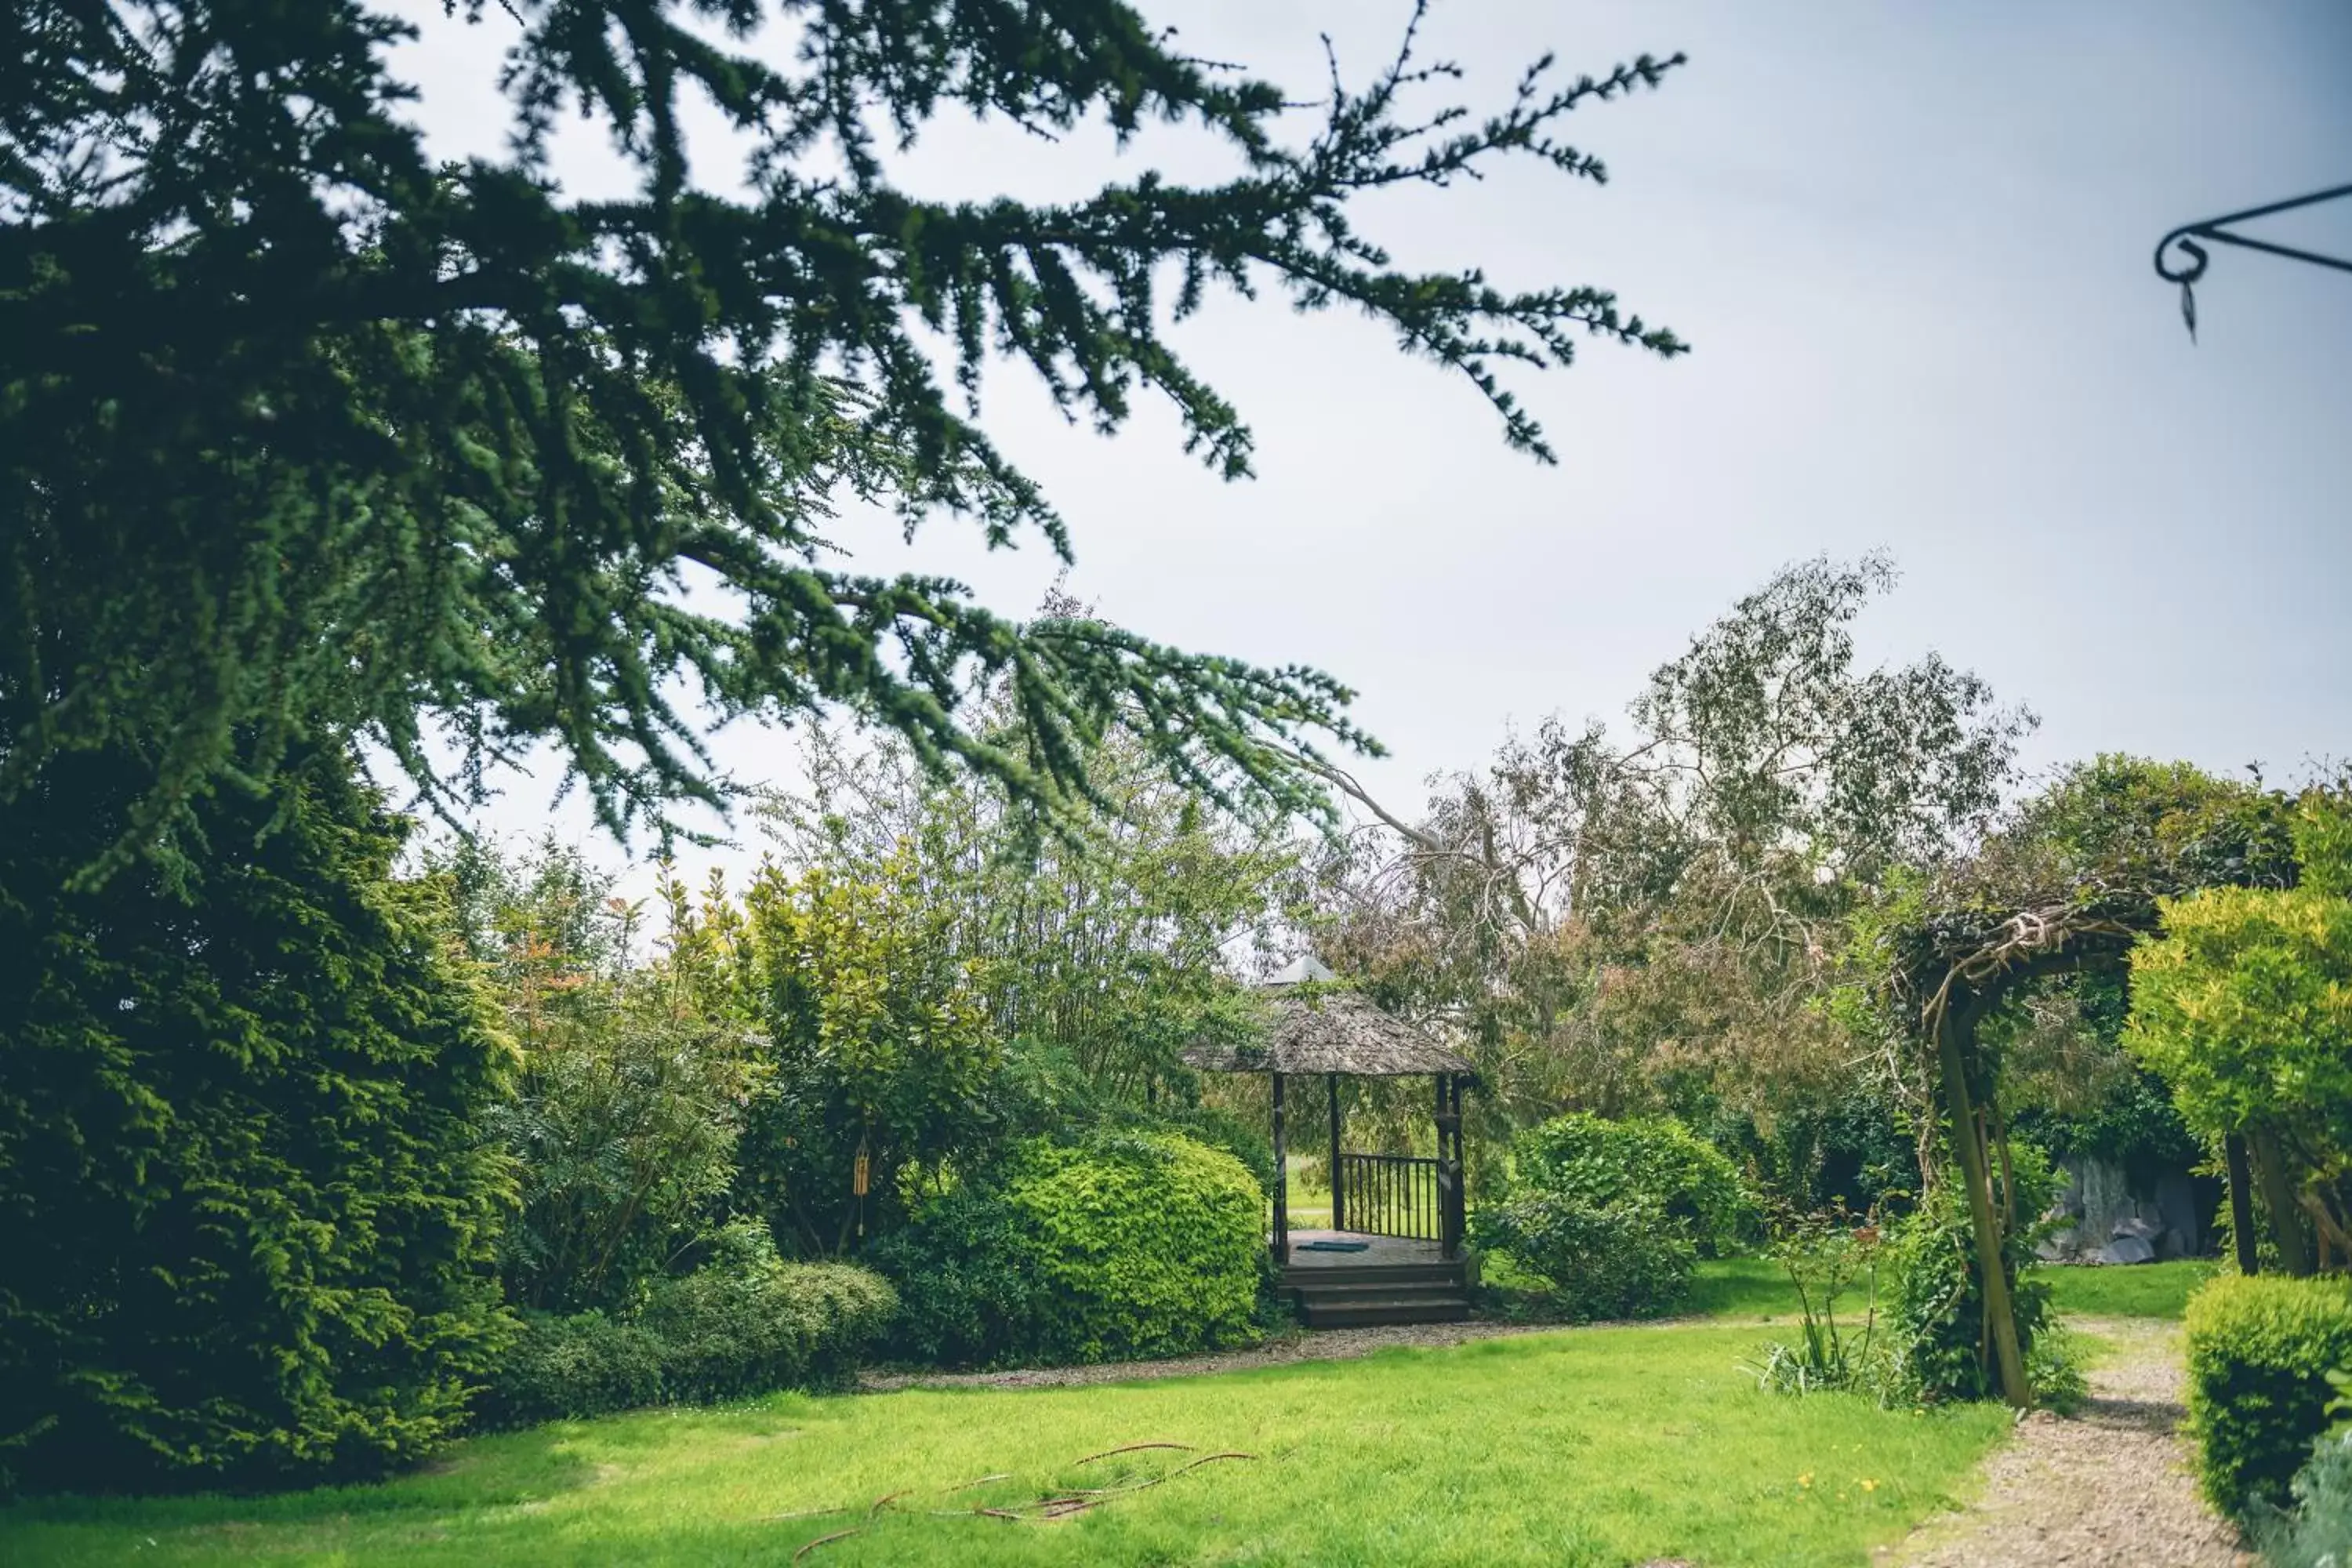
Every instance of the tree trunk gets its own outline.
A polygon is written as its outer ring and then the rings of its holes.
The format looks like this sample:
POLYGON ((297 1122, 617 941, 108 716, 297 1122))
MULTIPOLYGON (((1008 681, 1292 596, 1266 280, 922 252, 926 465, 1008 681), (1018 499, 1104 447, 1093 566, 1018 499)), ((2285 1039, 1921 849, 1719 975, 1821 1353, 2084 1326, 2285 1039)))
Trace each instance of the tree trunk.
POLYGON ((1948 1013, 1938 1021, 1936 1044, 1951 1135, 1967 1190, 1981 1282, 1984 1324, 1990 1342, 2001 1397, 2021 1410, 2032 1405, 2032 1393, 2025 1375, 2003 1259, 2003 1235, 1992 1205, 1986 1149, 1978 1133, 1976 1110, 1967 1081, 1960 1024, 1948 1013))
POLYGON ((2253 1208, 2252 1180, 2246 1142, 2242 1134, 2231 1133, 2224 1138, 2224 1156, 2227 1172, 2234 1251, 2240 1274, 2250 1277, 2259 1273, 2258 1241, 2253 1208))
POLYGON ((2301 1212, 2289 1183, 2275 1135, 2267 1128, 2257 1127, 2250 1131, 2248 1142, 2256 1176, 2270 1218, 2283 1268, 2291 1276, 2309 1277, 2315 1268, 2304 1235, 2301 1212))

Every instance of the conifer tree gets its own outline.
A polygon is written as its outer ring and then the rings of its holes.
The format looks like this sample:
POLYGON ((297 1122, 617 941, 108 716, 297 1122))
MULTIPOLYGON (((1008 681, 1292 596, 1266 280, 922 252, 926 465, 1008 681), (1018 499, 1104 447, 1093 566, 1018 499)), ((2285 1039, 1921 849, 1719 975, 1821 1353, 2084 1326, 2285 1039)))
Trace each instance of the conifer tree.
POLYGON ((449 944, 433 886, 390 876, 403 830, 333 747, 286 759, 268 796, 224 788, 199 795, 193 815, 206 848, 175 868, 138 861, 94 889, 60 890, 131 813, 128 772, 105 756, 68 757, 0 815, 0 1482, 79 1487, 266 1482, 368 1474, 423 1454, 457 1429, 507 1330, 494 1260, 512 1174, 482 1132, 484 1110, 505 1093, 513 1058, 449 944))
POLYGON ((266 775, 304 734, 363 735, 394 753, 428 799, 458 805, 497 762, 549 741, 616 830, 722 794, 702 746, 709 720, 842 706, 907 736, 929 763, 974 767, 1047 815, 1085 795, 1084 743, 1119 714, 1191 788, 1311 808, 1321 796, 1265 742, 1360 744, 1335 679, 1186 653, 1082 617, 1007 621, 943 578, 860 576, 826 557, 827 509, 850 496, 971 521, 994 546, 1031 535, 1067 556, 1064 521, 978 422, 982 364, 1025 364, 1071 417, 1116 430, 1148 392, 1173 405, 1188 448, 1228 478, 1251 470, 1244 417, 1180 357, 1166 330, 1218 289, 1362 312, 1492 403, 1507 443, 1549 461, 1553 451, 1497 372, 1566 361, 1585 334, 1673 355, 1683 344, 1590 287, 1503 288, 1477 270, 1410 271, 1356 225, 1361 198, 1387 189, 1454 184, 1512 155, 1597 182, 1601 163, 1559 139, 1571 110, 1660 80, 1680 56, 1566 79, 1543 59, 1484 118, 1447 100, 1457 72, 1405 47, 1358 86, 1335 68, 1317 103, 1203 58, 1117 0, 448 0, 502 67, 512 137, 503 151, 446 165, 429 157, 396 47, 413 26, 381 1, 26 0, 0 16, 0 801, 78 753, 137 757, 138 811, 88 878, 151 846, 212 778, 266 775), (1039 140, 1107 122, 1124 142, 1178 121, 1223 143, 1234 173, 1198 185, 1149 169, 1067 203, 925 199, 894 183, 887 138, 911 139, 948 109, 1013 121, 1039 140), (551 133, 572 115, 600 125, 634 175, 625 195, 567 195, 551 171, 551 133), (1009 690, 1018 724, 984 739, 961 718, 978 690, 1009 690), (688 158, 683 116, 713 104, 734 137, 688 158))

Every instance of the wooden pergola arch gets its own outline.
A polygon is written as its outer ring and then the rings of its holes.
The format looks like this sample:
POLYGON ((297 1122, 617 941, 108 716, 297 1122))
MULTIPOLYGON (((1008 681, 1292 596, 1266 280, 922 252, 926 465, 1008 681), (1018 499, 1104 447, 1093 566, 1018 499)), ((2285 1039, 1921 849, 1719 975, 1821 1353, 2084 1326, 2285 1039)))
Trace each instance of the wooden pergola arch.
POLYGON ((2013 1215, 1993 1207, 1990 1175, 1996 1150, 2003 1167, 2002 1193, 2013 1194, 1998 1100, 1989 1093, 1980 1105, 1972 1081, 1979 1026, 2019 986, 2055 974, 2113 968, 2125 963, 2133 942, 2157 924, 2157 903, 2150 898, 2107 907, 2063 904, 2021 910, 1979 932, 1953 956, 1937 957, 1934 946, 1901 980, 1918 999, 1918 1037, 1930 1048, 1967 1195, 1984 1300, 1984 1318, 2002 1397, 2020 1408, 2032 1402, 2002 1256, 2013 1215))

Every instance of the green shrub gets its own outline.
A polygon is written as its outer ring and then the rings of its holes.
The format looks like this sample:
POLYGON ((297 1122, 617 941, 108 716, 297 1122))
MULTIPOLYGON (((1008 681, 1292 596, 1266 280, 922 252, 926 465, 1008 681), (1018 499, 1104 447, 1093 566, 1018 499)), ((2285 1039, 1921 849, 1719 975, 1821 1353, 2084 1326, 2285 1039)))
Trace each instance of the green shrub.
POLYGON ((2342 1568, 2352 1560, 2352 1431, 2323 1438, 2290 1486, 2294 1507, 2286 1510, 2258 1509, 2252 1521, 2252 1532, 2266 1568, 2342 1568))
POLYGON ((1570 1113, 1520 1132, 1512 1145, 1513 1190, 1563 1197, 1580 1209, 1603 1212, 1628 1201, 1654 1206, 1685 1232, 1702 1256, 1716 1256, 1754 1235, 1757 1209, 1730 1159, 1677 1121, 1662 1117, 1612 1121, 1584 1113, 1570 1113))
POLYGON ((1672 1308, 1686 1294, 1696 1261, 1696 1244, 1653 1203, 1629 1198, 1601 1207, 1564 1194, 1529 1193, 1481 1207, 1473 1217, 1472 1237, 1478 1245, 1504 1251, 1525 1268, 1550 1281, 1555 1288, 1554 1304, 1569 1318, 1582 1321, 1655 1315, 1672 1308))
POLYGON ((1270 1133, 1264 1125, 1219 1107, 1202 1105, 1164 1110, 1155 1114, 1167 1130, 1232 1155, 1250 1175, 1265 1196, 1271 1198, 1273 1157, 1270 1133))
POLYGON ((2352 1280, 2225 1276, 2210 1282, 2191 1298, 2186 1315, 2190 1429, 2198 1443, 2200 1472, 2205 1493, 2217 1508, 2235 1517, 2247 1517, 2257 1501, 2276 1504, 2284 1500, 2290 1481, 2328 1424, 2329 1371, 2352 1361, 2352 1280))
POLYGON ((520 1342, 509 1353, 483 1401, 483 1421, 489 1426, 519 1426, 558 1417, 576 1417, 667 1401, 695 1402, 742 1397, 789 1387, 826 1388, 843 1385, 882 1335, 898 1306, 894 1291, 878 1275, 856 1266, 781 1263, 763 1234, 754 1242, 734 1226, 715 1260, 689 1275, 655 1283, 639 1310, 623 1319, 593 1310, 572 1315, 528 1314, 520 1342))
POLYGON ((480 1424, 488 1427, 520 1426, 556 1418, 575 1418, 661 1403, 664 1394, 662 1347, 656 1337, 643 1326, 593 1310, 573 1314, 524 1311, 521 1329, 477 1405, 480 1424))
POLYGON ((894 1352, 942 1364, 997 1364, 1025 1360, 1079 1362, 1179 1353, 1241 1341, 1253 1334, 1265 1245, 1261 1191, 1232 1155, 1171 1133, 1114 1133, 1073 1145, 1036 1142, 1022 1147, 990 1189, 961 1192, 934 1202, 909 1228, 874 1248, 869 1257, 898 1281, 902 1303, 891 1342, 894 1352))
MULTIPOLYGON (((1948 1180, 1891 1231, 1880 1263, 1886 1300, 1883 1321, 1893 1397, 1927 1403, 1990 1398, 1997 1390, 1986 1349, 1982 1289, 1968 1203, 1961 1190, 1948 1180)), ((2051 1316, 2049 1285, 2030 1271, 2038 1228, 2021 1222, 2006 1237, 2003 1264, 2022 1357, 2039 1397, 2061 1403, 2079 1389, 2079 1377, 2063 1353, 2061 1341, 2036 1348, 2051 1316)), ((2058 1189, 2058 1178, 2044 1155, 2030 1144, 2013 1144, 2011 1162, 2016 1185, 2014 1210, 2021 1218, 2046 1212, 2058 1189)))
POLYGON ((391 875, 405 831, 337 751, 289 758, 266 796, 227 785, 196 797, 176 861, 134 860, 95 887, 61 890, 132 826, 120 785, 125 759, 98 753, 56 763, 48 784, 0 805, 0 1466, 26 1486, 247 1486, 365 1477, 424 1455, 465 1421, 467 1401, 511 1331, 493 1264, 512 1175, 482 1132, 484 1111, 506 1090, 511 1062, 467 974, 446 954, 437 889, 391 875))
POLYGON ((869 1247, 865 1260, 896 1282, 901 1304, 887 1341, 892 1358, 938 1366, 992 1366, 1038 1357, 1046 1341, 1047 1295, 1022 1214, 1001 1190, 961 1188, 929 1203, 914 1221, 869 1247))
POLYGON ((1770 1253, 1789 1277, 1799 1304, 1800 1338, 1793 1342, 1773 1342, 1765 1345, 1760 1361, 1751 1368, 1765 1390, 1801 1395, 1818 1391, 1851 1388, 1873 1377, 1881 1360, 1876 1345, 1877 1270, 1884 1236, 1873 1215, 1859 1223, 1850 1212, 1835 1211, 1785 1221, 1770 1253), (1858 1324, 1840 1322, 1839 1296, 1858 1281, 1864 1283, 1866 1299, 1858 1324))
POLYGON ((679 1401, 710 1401, 755 1394, 786 1387, 829 1389, 847 1385, 868 1349, 879 1342, 897 1307, 895 1291, 870 1269, 848 1265, 779 1264, 769 1269, 748 1273, 711 1267, 655 1287, 639 1320, 661 1344, 666 1394, 679 1401))
POLYGON ((1181 1353, 1247 1337, 1257 1289, 1257 1256, 1265 1246, 1260 1189, 1233 1156, 1178 1135, 1121 1135, 1097 1138, 1081 1146, 1034 1145, 1024 1151, 1007 1191, 1034 1236, 1043 1281, 1054 1302, 1047 1340, 1054 1354, 1076 1361, 1181 1353))

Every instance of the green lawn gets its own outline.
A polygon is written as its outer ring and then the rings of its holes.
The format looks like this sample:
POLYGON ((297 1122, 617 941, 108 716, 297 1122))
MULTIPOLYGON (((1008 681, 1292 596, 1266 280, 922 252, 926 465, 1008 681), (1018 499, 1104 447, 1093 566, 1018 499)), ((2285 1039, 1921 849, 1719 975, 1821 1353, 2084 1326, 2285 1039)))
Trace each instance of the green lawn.
MULTIPOLYGON (((1798 1316, 1798 1296, 1788 1274, 1780 1263, 1766 1258, 1750 1257, 1701 1260, 1696 1268, 1684 1311, 1734 1322, 1786 1325, 1798 1316)), ((1840 1294, 1835 1304, 1842 1321, 1851 1316, 1858 1325, 1868 1306, 1867 1282, 1859 1280, 1840 1294)))
MULTIPOLYGON (((2068 1316, 2180 1319, 2188 1296, 2217 1271, 2219 1266, 2210 1259, 2189 1259, 2134 1266, 2036 1266, 2032 1275, 2052 1284, 2053 1306, 2068 1316)), ((1685 1310, 1729 1321, 1784 1323, 1795 1314, 1795 1297, 1785 1272, 1769 1258, 1745 1258, 1701 1261, 1685 1310)), ((1839 1297, 1839 1316, 1858 1315, 1866 1304, 1858 1286, 1839 1297)))
POLYGON ((730 1410, 646 1413, 464 1442, 431 1470, 387 1485, 256 1500, 49 1500, 0 1510, 0 1560, 14 1565, 282 1562, 436 1564, 782 1563, 815 1538, 862 1525, 864 1532, 811 1552, 808 1563, 1624 1564, 1664 1555, 1727 1564, 1854 1564, 1964 1490, 1969 1470, 2008 1425, 1998 1405, 1917 1415, 1835 1394, 1797 1401, 1761 1394, 1735 1364, 1758 1346, 1753 1326, 1687 1325, 1577 1330, 1216 1376, 1065 1389, 912 1391, 876 1396, 780 1396, 730 1410), (1081 1456, 1139 1440, 1246 1452, 1058 1523, 1016 1522, 971 1514, 973 1503, 1016 1506, 1065 1489, 1147 1479, 1186 1456, 1152 1451, 1074 1467, 1081 1456), (945 1489, 1000 1473, 1005 1478, 961 1493, 945 1489), (875 1499, 908 1493, 868 1522, 875 1499))
POLYGON ((2188 1259, 2149 1264, 2120 1266, 2043 1266, 2034 1273, 2053 1285, 2053 1303, 2060 1312, 2069 1315, 2148 1318, 2179 1320, 2189 1295, 2218 1271, 2219 1265, 2208 1259, 2188 1259))

